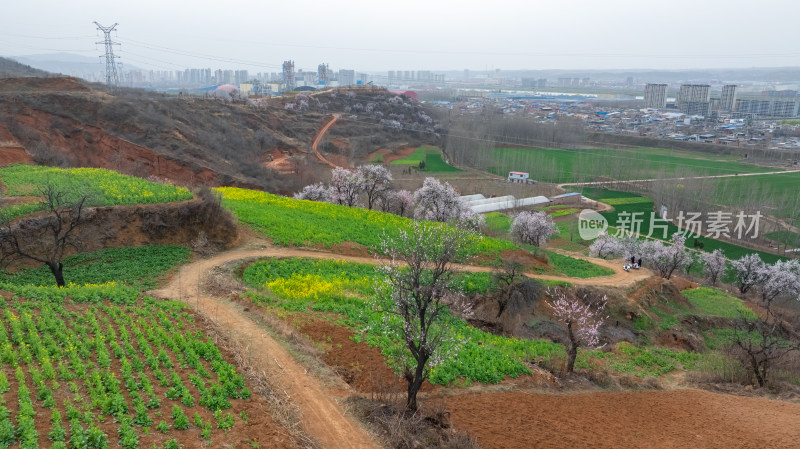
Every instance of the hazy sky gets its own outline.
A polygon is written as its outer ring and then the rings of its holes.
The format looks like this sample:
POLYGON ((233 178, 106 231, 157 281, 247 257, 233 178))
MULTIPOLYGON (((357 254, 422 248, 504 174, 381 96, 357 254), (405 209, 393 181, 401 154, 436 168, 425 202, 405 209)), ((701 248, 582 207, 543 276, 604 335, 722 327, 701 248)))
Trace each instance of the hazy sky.
POLYGON ((122 62, 146 68, 175 70, 187 67, 244 68, 253 71, 278 71, 282 60, 294 59, 296 68, 315 70, 318 64, 326 61, 332 69, 351 68, 361 71, 409 70, 560 69, 657 69, 800 66, 800 0, 677 0, 658 2, 643 0, 470 0, 450 1, 436 0, 372 1, 362 0, 300 1, 248 0, 232 1, 140 0, 129 1, 63 0, 27 0, 5 3, 0 19, 0 56, 66 52, 95 57, 103 51, 93 20, 107 26, 118 21, 117 50, 122 62))

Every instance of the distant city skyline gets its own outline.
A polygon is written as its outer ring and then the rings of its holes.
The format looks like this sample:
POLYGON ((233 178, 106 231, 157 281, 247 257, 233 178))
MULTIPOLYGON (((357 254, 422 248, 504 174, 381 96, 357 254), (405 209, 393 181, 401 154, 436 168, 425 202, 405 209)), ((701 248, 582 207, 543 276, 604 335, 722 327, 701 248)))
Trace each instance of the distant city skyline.
POLYGON ((631 0, 550 2, 544 3, 510 0, 498 0, 490 4, 469 0, 458 3, 436 0, 409 0, 401 3, 367 2, 357 0, 309 1, 299 4, 245 0, 235 3, 140 0, 132 2, 30 0, 6 6, 0 21, 0 56, 63 52, 95 57, 103 51, 93 20, 107 26, 119 23, 115 39, 123 45, 115 47, 122 61, 145 69, 162 70, 223 66, 259 72, 280 71, 281 61, 292 59, 298 69, 315 70, 320 63, 330 63, 331 68, 373 72, 407 69, 439 71, 449 70, 630 69, 678 69, 784 67, 800 65, 800 31, 795 22, 800 13, 800 3, 783 0, 763 0, 756 5, 740 0, 732 0, 725 3, 677 0, 665 5, 631 0), (747 29, 746 37, 736 30, 747 29), (769 20, 759 18, 767 13, 769 20))

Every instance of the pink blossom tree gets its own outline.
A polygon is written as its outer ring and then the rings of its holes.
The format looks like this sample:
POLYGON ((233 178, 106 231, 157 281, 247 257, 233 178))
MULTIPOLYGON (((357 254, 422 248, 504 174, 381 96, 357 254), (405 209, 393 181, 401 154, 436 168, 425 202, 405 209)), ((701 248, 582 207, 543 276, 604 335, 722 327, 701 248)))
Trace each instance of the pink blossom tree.
POLYGON ((567 350, 568 359, 567 368, 568 373, 573 372, 578 350, 580 346, 596 349, 600 347, 600 328, 603 324, 605 319, 606 295, 592 302, 586 293, 580 297, 569 294, 564 289, 548 289, 549 299, 546 304, 553 310, 553 317, 558 321, 566 325, 569 346, 567 350))
POLYGON ((734 276, 734 283, 739 288, 740 294, 744 295, 752 288, 762 282, 765 268, 765 264, 757 253, 750 253, 737 260, 731 261, 731 270, 734 276))
POLYGON ((326 202, 330 201, 329 193, 329 189, 321 182, 305 186, 300 192, 296 193, 293 197, 295 199, 302 200, 306 200, 326 202))
POLYGON ((393 178, 388 169, 382 165, 370 164, 372 165, 363 165, 358 167, 357 172, 361 179, 362 183, 361 188, 366 195, 367 199, 367 206, 371 211, 376 201, 388 191, 393 178))
POLYGON ((362 177, 357 171, 346 169, 341 167, 337 167, 332 170, 332 175, 329 190, 329 196, 332 202, 342 205, 350 206, 351 207, 356 205, 359 195, 362 191, 363 181, 362 177))
POLYGON ((715 285, 722 274, 725 270, 726 266, 726 259, 723 250, 717 249, 710 253, 703 253, 701 257, 704 263, 703 268, 703 272, 707 280, 713 285, 715 285))
POLYGON ((415 213, 414 218, 431 221, 446 222, 459 219, 468 207, 461 199, 457 191, 447 182, 443 183, 432 177, 427 177, 424 181, 422 187, 414 192, 415 213))
POLYGON ((594 257, 605 258, 611 256, 623 255, 624 250, 619 239, 613 236, 608 235, 605 231, 602 231, 595 240, 589 247, 590 255, 594 257))
POLYGON ((511 228, 512 235, 521 243, 533 245, 539 247, 545 243, 550 237, 558 232, 557 228, 551 217, 543 212, 529 212, 525 211, 518 214, 512 223, 511 228))

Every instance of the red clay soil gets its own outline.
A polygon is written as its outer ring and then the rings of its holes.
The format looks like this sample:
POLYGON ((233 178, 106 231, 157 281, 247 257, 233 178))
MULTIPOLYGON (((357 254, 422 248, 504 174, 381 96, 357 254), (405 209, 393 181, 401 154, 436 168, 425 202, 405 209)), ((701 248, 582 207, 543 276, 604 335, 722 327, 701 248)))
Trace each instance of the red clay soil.
POLYGON ((295 172, 295 164, 290 160, 289 155, 277 148, 276 148, 262 155, 263 166, 282 174, 290 174, 295 172))
POLYGON ((29 164, 33 162, 32 157, 28 154, 24 148, 18 147, 3 147, 0 141, 0 166, 4 166, 14 164, 29 164))
POLYGON ((80 129, 80 132, 63 133, 52 131, 52 115, 25 107, 16 118, 23 127, 39 130, 40 142, 67 156, 74 166, 87 167, 97 167, 133 173, 139 176, 155 176, 168 179, 181 184, 219 185, 216 174, 207 168, 198 168, 197 171, 181 162, 160 155, 151 149, 111 135, 99 128, 85 125, 67 117, 59 117, 67 129, 80 129))
MULTIPOLYGON (((305 319, 292 321, 300 331, 313 341, 321 345, 325 351, 325 363, 330 366, 352 387, 361 393, 405 391, 406 383, 402 378, 393 373, 391 369, 387 366, 386 359, 377 347, 370 347, 364 343, 357 343, 351 339, 353 335, 353 331, 320 318, 305 314, 305 319)), ((426 390, 430 389, 432 385, 425 383, 426 390)))
POLYGON ((731 396, 696 390, 673 390, 668 391, 610 392, 569 394, 532 394, 517 392, 463 395, 446 398, 453 426, 476 437, 481 447, 488 449, 569 448, 759 448, 798 448, 800 444, 800 405, 758 398, 731 396))

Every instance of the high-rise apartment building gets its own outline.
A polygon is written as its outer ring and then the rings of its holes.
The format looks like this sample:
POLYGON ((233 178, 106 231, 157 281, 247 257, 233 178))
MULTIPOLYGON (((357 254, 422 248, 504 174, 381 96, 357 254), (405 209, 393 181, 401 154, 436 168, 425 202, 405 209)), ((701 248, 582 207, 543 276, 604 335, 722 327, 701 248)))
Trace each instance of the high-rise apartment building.
POLYGON ((666 108, 667 98, 667 92, 668 84, 646 84, 645 89, 644 101, 647 108, 662 109, 666 108))
POLYGON ((355 85, 355 71, 353 70, 340 69, 338 73, 338 81, 340 86, 355 85))
POLYGON ((681 112, 688 115, 700 115, 705 116, 710 115, 710 86, 703 84, 687 84, 681 85, 678 97, 678 107, 681 112))
POLYGON ((722 89, 721 97, 720 102, 720 110, 725 112, 729 112, 733 111, 736 103, 736 91, 737 85, 724 85, 722 89))

